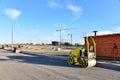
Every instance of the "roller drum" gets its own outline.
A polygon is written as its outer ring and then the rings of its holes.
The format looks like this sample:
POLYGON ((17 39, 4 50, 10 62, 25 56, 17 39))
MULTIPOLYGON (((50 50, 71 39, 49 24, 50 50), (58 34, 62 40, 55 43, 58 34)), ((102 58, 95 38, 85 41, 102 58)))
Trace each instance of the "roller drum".
POLYGON ((96 59, 89 59, 88 62, 88 66, 86 67, 92 67, 96 65, 96 59))

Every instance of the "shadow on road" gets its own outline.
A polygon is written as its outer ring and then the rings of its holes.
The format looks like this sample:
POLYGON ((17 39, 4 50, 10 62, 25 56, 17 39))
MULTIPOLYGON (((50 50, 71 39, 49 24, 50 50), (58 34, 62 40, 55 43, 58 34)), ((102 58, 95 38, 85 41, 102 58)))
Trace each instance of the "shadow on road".
POLYGON ((68 67, 81 68, 80 65, 76 65, 74 66, 68 65, 67 60, 65 59, 60 58, 50 55, 44 55, 40 54, 42 55, 35 54, 31 54, 21 53, 23 54, 30 55, 28 56, 6 56, 11 60, 15 60, 15 61, 27 63, 36 64, 48 65, 57 66, 68 67))
POLYGON ((96 67, 100 67, 101 68, 113 70, 118 71, 120 71, 120 63, 119 65, 115 65, 115 64, 111 62, 112 63, 108 62, 104 62, 106 63, 97 63, 96 67))
MULTIPOLYGON (((36 54, 32 53, 34 54, 28 53, 22 53, 20 54, 25 54, 30 56, 19 56, 21 55, 17 56, 6 56, 10 59, 8 60, 15 60, 15 61, 27 63, 36 64, 48 65, 55 66, 69 67, 76 68, 81 68, 80 65, 72 65, 74 66, 68 65, 67 61, 67 57, 65 58, 59 58, 59 56, 55 57, 57 56, 49 55, 44 55, 40 54, 42 55, 36 54)), ((97 65, 95 67, 107 69, 111 70, 120 71, 120 65, 118 65, 110 64, 106 62, 107 63, 97 63, 97 65)), ((1 61, 6 61, 2 59, 1 61)))

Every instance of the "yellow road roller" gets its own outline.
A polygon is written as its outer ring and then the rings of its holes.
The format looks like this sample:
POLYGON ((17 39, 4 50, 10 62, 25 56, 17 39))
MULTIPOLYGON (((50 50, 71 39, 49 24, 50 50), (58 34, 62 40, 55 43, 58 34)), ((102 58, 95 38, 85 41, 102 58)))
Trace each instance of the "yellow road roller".
POLYGON ((86 46, 84 49, 83 47, 74 49, 71 51, 69 56, 68 57, 68 64, 73 65, 77 63, 78 63, 82 66, 81 67, 85 68, 90 67, 92 67, 96 65, 96 44, 94 38, 91 36, 87 37, 85 37, 85 42, 86 46), (92 41, 92 45, 88 42, 91 41, 92 41))

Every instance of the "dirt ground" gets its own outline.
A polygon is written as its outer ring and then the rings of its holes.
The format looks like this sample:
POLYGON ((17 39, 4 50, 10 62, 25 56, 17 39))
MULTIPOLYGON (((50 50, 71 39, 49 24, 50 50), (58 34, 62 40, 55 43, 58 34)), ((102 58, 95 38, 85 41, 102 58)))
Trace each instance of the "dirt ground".
MULTIPOLYGON (((62 47, 58 46, 44 45, 22 45, 21 48, 21 52, 34 52, 39 53, 48 54, 61 55, 69 55, 70 51, 74 48, 75 48, 77 47, 67 46, 60 46, 62 47), (59 51, 59 49, 60 49, 60 50, 59 51)), ((6 45, 4 49, 9 50, 11 49, 11 47, 9 44, 7 47, 6 45)), ((1 46, 0 46, 1 48, 3 47, 1 46)))
POLYGON ((35 52, 40 53, 52 54, 57 55, 68 55, 72 49, 71 47, 61 47, 61 48, 57 46, 45 46, 47 45, 41 46, 32 46, 24 45, 24 47, 21 47, 21 51, 35 52), (61 50, 58 50, 59 49, 61 50))

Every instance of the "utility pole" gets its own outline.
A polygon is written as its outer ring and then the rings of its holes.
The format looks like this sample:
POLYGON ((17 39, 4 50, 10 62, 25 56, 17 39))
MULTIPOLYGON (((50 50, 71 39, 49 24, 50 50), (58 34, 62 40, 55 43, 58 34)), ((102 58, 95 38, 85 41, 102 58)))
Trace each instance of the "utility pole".
POLYGON ((67 34, 70 36, 70 41, 72 46, 72 34, 67 34))

